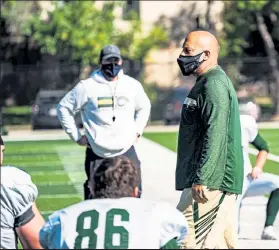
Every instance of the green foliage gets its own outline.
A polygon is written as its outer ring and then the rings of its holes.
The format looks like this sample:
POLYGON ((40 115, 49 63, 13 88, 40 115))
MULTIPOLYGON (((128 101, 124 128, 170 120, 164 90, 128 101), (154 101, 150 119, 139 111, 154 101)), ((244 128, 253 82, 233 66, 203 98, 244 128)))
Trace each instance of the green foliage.
POLYGON ((262 11, 264 6, 270 1, 268 0, 261 0, 257 1, 253 0, 244 0, 246 1, 240 0, 242 1, 236 1, 236 3, 238 7, 240 10, 253 11, 262 11))
POLYGON ((114 18, 113 12, 114 4, 110 2, 105 4, 102 10, 98 10, 92 2, 93 1, 73 1, 62 4, 60 1, 56 2, 54 11, 49 13, 49 17, 47 21, 40 21, 40 13, 36 14, 29 23, 29 25, 33 31, 33 38, 41 44, 43 52, 49 53, 55 55, 59 55, 65 59, 70 59, 80 61, 85 65, 97 63, 100 49, 111 42, 114 30, 113 24, 114 18))
POLYGON ((257 26, 255 18, 255 12, 260 12, 263 14, 269 14, 272 12, 277 13, 277 17, 278 15, 279 5, 277 1, 267 0, 261 0, 257 1, 253 0, 241 0, 237 1, 225 1, 224 22, 224 36, 222 37, 220 42, 221 46, 221 57, 228 56, 241 56, 243 53, 243 51, 248 45, 245 39, 250 32, 257 30, 257 26))
POLYGON ((2 113, 5 114, 16 114, 27 115, 31 114, 31 107, 29 106, 13 106, 9 107, 3 107, 2 109, 2 113))
POLYGON ((247 44, 245 40, 245 34, 248 34, 249 30, 251 27, 250 25, 253 21, 251 15, 244 14, 246 11, 240 9, 238 5, 242 6, 243 3, 245 5, 244 1, 236 1, 232 2, 228 1, 230 2, 225 2, 224 26, 224 37, 220 41, 221 49, 220 53, 221 57, 232 56, 241 56, 243 49, 247 44))
POLYGON ((6 19, 9 26, 12 31, 15 35, 25 35, 29 33, 28 25, 26 25, 26 22, 32 18, 32 12, 31 12, 34 7, 36 7, 33 1, 20 1, 10 0, 4 2, 1 7, 1 16, 6 19))
POLYGON ((148 52, 152 49, 157 47, 164 46, 167 40, 167 35, 163 28, 159 26, 152 27, 148 34, 143 34, 141 27, 141 23, 136 13, 132 12, 129 13, 129 30, 125 32, 116 29, 115 25, 114 8, 119 5, 123 7, 123 3, 114 1, 110 1, 106 2, 101 10, 97 9, 93 1, 71 1, 67 2, 61 1, 53 1, 54 10, 48 12, 48 20, 42 20, 42 11, 39 6, 33 1, 25 2, 9 1, 5 3, 3 10, 3 16, 20 31, 20 35, 30 35, 41 47, 42 52, 53 55, 57 55, 64 60, 72 60, 81 62, 84 65, 93 65, 98 63, 98 59, 101 48, 108 44, 114 43, 118 45, 122 51, 124 57, 132 59, 144 59, 148 52))

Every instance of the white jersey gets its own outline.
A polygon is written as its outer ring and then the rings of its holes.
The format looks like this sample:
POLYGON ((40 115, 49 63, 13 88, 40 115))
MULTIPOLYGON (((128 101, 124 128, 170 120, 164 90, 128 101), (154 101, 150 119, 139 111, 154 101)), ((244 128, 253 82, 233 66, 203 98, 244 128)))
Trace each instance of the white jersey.
POLYGON ((168 204, 163 202, 152 202, 134 198, 121 198, 119 199, 105 199, 87 200, 56 212, 49 217, 42 229, 40 233, 40 240, 42 247, 50 249, 107 249, 111 248, 128 249, 159 249, 171 240, 176 238, 179 245, 187 233, 187 221, 183 214, 175 208, 168 204))
POLYGON ((37 197, 38 193, 37 188, 33 183, 29 174, 15 167, 9 166, 0 167, 1 175, 1 191, 0 195, 1 203, 1 208, 0 212, 1 216, 1 239, 0 248, 9 249, 16 249, 16 237, 14 229, 15 227, 15 220, 24 213, 30 208, 37 197))
POLYGON ((249 156, 249 144, 253 142, 258 134, 258 126, 256 122, 255 118, 250 115, 240 115, 241 128, 242 136, 243 157, 244 159, 244 176, 247 176, 252 171, 252 167, 249 156))

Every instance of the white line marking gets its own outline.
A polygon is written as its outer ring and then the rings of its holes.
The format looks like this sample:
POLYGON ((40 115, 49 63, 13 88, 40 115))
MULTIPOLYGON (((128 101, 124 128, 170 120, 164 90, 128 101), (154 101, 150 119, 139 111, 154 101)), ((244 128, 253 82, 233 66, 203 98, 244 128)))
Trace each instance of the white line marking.
POLYGON ((45 172, 47 171, 43 172, 45 171, 28 171, 31 175, 32 173, 32 176, 36 175, 40 176, 41 175, 64 175, 66 174, 65 171, 61 170, 53 170, 55 171, 51 171, 45 172))
POLYGON ((71 140, 68 135, 32 135, 28 136, 24 136, 16 137, 4 136, 2 137, 5 142, 11 142, 32 141, 49 141, 56 140, 54 141, 61 140, 71 140))
MULTIPOLYGON (((29 171, 29 169, 27 170, 32 176, 36 175, 40 176, 41 175, 65 175, 68 173, 64 171, 66 170, 62 170, 46 171, 29 171)), ((80 173, 80 169, 76 168, 78 167, 73 167, 71 166, 67 169, 70 170, 72 171, 70 172, 80 173)))
POLYGON ((77 192, 77 194, 56 194, 46 195, 44 194, 39 196, 38 198, 48 199, 57 198, 73 198, 77 197, 80 198, 80 196, 77 192))
POLYGON ((37 182, 36 185, 39 186, 53 186, 58 185, 56 186, 61 185, 70 185, 74 184, 70 181, 62 182, 58 182, 46 181, 44 182, 37 182))

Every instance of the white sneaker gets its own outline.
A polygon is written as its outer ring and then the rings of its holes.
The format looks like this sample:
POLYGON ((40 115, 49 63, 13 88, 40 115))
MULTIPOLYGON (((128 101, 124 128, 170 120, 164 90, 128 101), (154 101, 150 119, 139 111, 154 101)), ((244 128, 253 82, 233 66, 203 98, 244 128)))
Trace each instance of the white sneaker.
POLYGON ((278 240, 278 239, 274 231, 274 230, 273 226, 267 226, 269 227, 265 227, 263 231, 261 239, 262 238, 264 240, 278 240))

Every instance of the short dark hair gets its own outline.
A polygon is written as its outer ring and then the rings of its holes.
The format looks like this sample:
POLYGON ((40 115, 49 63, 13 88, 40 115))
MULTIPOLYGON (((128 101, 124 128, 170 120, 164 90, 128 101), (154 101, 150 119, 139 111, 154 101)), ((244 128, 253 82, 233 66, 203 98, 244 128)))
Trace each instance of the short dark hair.
POLYGON ((92 198, 111 198, 132 197, 135 189, 138 185, 138 173, 136 168, 132 161, 128 158, 123 156, 117 156, 110 158, 104 159, 100 165, 95 169, 91 175, 91 180, 89 185, 91 185, 94 193, 92 198))

